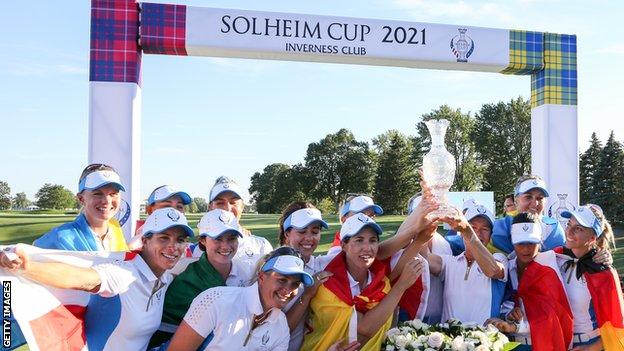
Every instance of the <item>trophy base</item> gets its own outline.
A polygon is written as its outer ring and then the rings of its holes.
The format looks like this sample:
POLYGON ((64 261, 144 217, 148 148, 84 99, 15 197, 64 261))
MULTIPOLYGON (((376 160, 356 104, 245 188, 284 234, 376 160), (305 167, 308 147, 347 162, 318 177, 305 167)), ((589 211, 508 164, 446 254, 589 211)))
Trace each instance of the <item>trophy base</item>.
POLYGON ((431 221, 437 218, 446 217, 458 217, 461 212, 454 206, 450 204, 446 203, 439 204, 439 208, 433 211, 426 215, 426 219, 430 221, 431 221))

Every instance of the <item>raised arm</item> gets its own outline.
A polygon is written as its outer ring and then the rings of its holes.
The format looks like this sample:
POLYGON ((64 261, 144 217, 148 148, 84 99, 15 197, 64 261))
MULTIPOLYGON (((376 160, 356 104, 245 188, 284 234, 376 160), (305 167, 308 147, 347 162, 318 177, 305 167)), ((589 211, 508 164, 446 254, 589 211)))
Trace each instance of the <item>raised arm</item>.
POLYGON ((205 338, 199 334, 190 326, 184 321, 182 321, 175 333, 167 349, 167 350, 182 351, 195 351, 201 345, 205 338))
POLYGON ((461 234, 466 244, 466 249, 470 249, 477 263, 485 275, 493 279, 500 279, 504 278, 505 272, 505 266, 500 262, 495 260, 493 256, 479 239, 470 224, 464 216, 461 214, 455 217, 446 217, 441 219, 442 221, 447 223, 455 230, 461 234))
POLYGON ((56 262, 35 262, 30 260, 27 253, 17 244, 14 252, 17 257, 9 257, 6 252, 0 252, 0 265, 2 268, 14 270, 18 273, 30 279, 43 284, 58 288, 80 290, 90 292, 98 292, 101 282, 99 274, 93 269, 89 268, 76 267, 68 264, 56 262))
POLYGON ((415 283, 418 278, 422 273, 424 264, 422 260, 418 259, 414 259, 406 264, 400 277, 387 295, 372 309, 365 314, 358 313, 358 325, 357 329, 358 337, 358 342, 363 345, 376 333, 387 320, 394 311, 400 300, 403 294, 411 285, 415 283))
POLYGON ((437 222, 437 219, 429 220, 425 217, 440 206, 435 201, 430 189, 426 183, 422 180, 421 184, 423 191, 422 200, 410 215, 402 222, 395 235, 385 240, 380 243, 377 258, 381 260, 390 257, 400 250, 407 246, 421 233, 425 231, 428 227, 437 222))
POLYGON ((432 239, 437 229, 437 223, 431 223, 429 226, 419 233, 416 236, 412 241, 405 249, 396 265, 392 271, 389 277, 391 281, 400 276, 406 263, 413 261, 416 256, 426 247, 428 242, 432 239))

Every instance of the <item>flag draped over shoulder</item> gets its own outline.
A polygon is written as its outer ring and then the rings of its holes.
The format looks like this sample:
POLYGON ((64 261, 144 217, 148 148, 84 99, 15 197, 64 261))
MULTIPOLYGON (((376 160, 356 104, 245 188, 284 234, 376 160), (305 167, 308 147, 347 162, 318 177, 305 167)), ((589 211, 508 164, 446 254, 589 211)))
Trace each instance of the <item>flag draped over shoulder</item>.
MULTIPOLYGON (((89 294, 82 291, 57 289, 37 283, 22 276, 16 271, 0 269, 0 281, 5 282, 11 282, 11 302, 12 314, 19 325, 31 351, 43 350, 48 351, 71 351, 87 349, 83 319, 89 299, 89 294)), ((127 252, 84 252, 41 249, 29 245, 17 244, 28 254, 31 261, 44 262, 61 262, 80 267, 90 267, 96 264, 107 263, 126 259, 127 252)))
POLYGON ((588 289, 592 298, 593 305, 597 320, 604 349, 608 351, 619 350, 624 350, 624 313, 622 307, 624 306, 621 287, 617 273, 611 266, 609 269, 598 273, 584 273, 588 289))
POLYGON ((530 327, 532 349, 536 351, 553 350, 567 350, 572 341, 573 331, 573 317, 563 285, 557 273, 553 267, 533 261, 526 268, 519 283, 518 296, 522 299, 530 327))
MULTIPOLYGON (((346 264, 346 256, 344 252, 340 252, 327 266, 325 270, 334 274, 318 290, 310 305, 312 311, 311 324, 312 332, 305 336, 302 350, 325 350, 336 342, 347 338, 352 341, 357 339, 357 312, 364 313, 373 308, 382 300, 391 289, 390 282, 387 277, 387 262, 375 260, 369 270, 372 276, 370 284, 357 296, 352 297, 346 264)), ((382 341, 392 321, 392 315, 379 330, 366 344, 361 346, 361 350, 379 350, 382 341)))

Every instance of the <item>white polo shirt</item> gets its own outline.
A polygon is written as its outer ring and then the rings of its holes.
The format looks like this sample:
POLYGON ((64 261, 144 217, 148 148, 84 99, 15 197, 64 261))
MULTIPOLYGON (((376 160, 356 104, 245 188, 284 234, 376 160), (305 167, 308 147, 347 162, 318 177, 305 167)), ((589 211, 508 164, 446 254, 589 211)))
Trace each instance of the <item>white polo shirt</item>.
POLYGON ((89 350, 145 350, 152 335, 158 328, 162 316, 165 292, 174 277, 170 274, 166 273, 158 279, 140 255, 136 255, 132 260, 96 265, 92 267, 100 276, 101 283, 99 291, 90 299, 85 318, 87 341, 89 350))
POLYGON ((502 263, 505 267, 505 276, 501 280, 492 279, 486 276, 475 260, 469 268, 464 253, 457 256, 441 255, 442 261, 442 269, 440 275, 444 282, 442 321, 454 318, 466 323, 484 324, 485 320, 493 316, 498 317, 505 289, 505 283, 507 279, 507 260, 504 255, 497 253, 493 254, 495 260, 502 263))
POLYGON ((574 327, 573 328, 574 333, 585 334, 592 332, 598 328, 597 319, 594 310, 590 293, 587 287, 587 283, 583 275, 577 279, 576 274, 576 267, 572 267, 566 272, 564 268, 565 263, 569 260, 562 255, 557 255, 557 261, 563 280, 563 285, 566 292, 573 316, 574 327))
MULTIPOLYGON (((430 324, 439 323, 441 319, 443 303, 443 281, 441 277, 430 274, 430 284, 427 308, 425 312, 425 321, 430 324)), ((432 247, 431 252, 439 256, 446 255, 452 256, 452 250, 449 243, 443 236, 438 233, 435 233, 432 242, 432 247)))
POLYGON ((239 246, 235 257, 242 261, 246 261, 255 265, 258 260, 265 255, 273 251, 273 247, 272 246, 267 239, 251 234, 249 235, 245 235, 241 238, 239 238, 239 246))
POLYGON ((184 318, 185 322, 196 332, 205 338, 212 332, 214 336, 204 350, 221 350, 225 351, 240 350, 287 350, 289 339, 289 329, 286 317, 281 310, 277 309, 272 310, 264 323, 251 330, 254 317, 262 314, 263 310, 260 300, 257 282, 250 286, 242 288, 236 287, 217 287, 206 290, 195 298, 184 318))

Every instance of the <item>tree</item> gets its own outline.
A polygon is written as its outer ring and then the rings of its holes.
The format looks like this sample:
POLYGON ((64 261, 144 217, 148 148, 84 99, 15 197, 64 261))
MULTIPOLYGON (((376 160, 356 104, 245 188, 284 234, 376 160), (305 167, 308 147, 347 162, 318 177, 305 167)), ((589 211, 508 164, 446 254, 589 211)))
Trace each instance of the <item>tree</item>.
POLYGON ((483 189, 493 191, 495 196, 495 203, 500 205, 505 194, 511 193, 518 177, 530 172, 531 158, 531 124, 530 103, 520 97, 507 103, 501 102, 494 104, 484 104, 475 116, 476 124, 472 137, 476 144, 477 159, 484 168, 483 180, 483 189))
POLYGON ((1 181, 0 182, 0 210, 4 210, 12 208, 11 207, 11 198, 10 196, 11 190, 7 182, 1 181))
POLYGON ((75 203, 76 205, 74 194, 63 186, 46 183, 36 194, 37 202, 37 206, 44 209, 58 209, 75 208, 75 203))
POLYGON ((616 223, 621 222, 624 217, 624 150, 621 143, 616 140, 613 131, 612 131, 601 153, 599 162, 595 172, 592 185, 595 196, 596 203, 601 206, 606 217, 610 220, 616 223))
POLYGON ((309 199, 307 195, 313 181, 310 177, 305 166, 298 164, 291 166, 285 164, 277 163, 266 166, 262 172, 257 172, 252 176, 251 181, 250 192, 257 212, 262 213, 279 213, 289 204, 294 201, 301 201, 309 199))
POLYGON ((449 120, 450 124, 445 137, 445 144, 448 151, 454 156, 456 163, 455 179, 451 191, 474 191, 480 189, 483 181, 483 168, 477 161, 477 154, 475 142, 473 138, 473 133, 475 129, 475 119, 471 117, 469 113, 462 113, 460 109, 453 109, 446 105, 440 106, 440 108, 422 116, 422 121, 417 124, 418 135, 415 141, 420 148, 428 151, 431 142, 429 133, 424 122, 433 119, 445 119, 449 120))
POLYGON ((398 214, 404 213, 408 200, 417 190, 417 175, 416 166, 412 159, 412 152, 413 148, 411 140, 409 138, 395 130, 391 130, 375 138, 373 142, 377 148, 378 154, 377 172, 375 180, 375 188, 374 193, 375 201, 383 208, 385 213, 398 214))
POLYGON ((595 132, 591 134, 590 145, 586 151, 580 155, 579 160, 580 161, 579 170, 580 203, 582 204, 595 202, 595 193, 594 184, 595 174, 599 165, 603 147, 595 132))
POLYGON ((197 208, 197 212, 200 213, 208 212, 208 205, 207 200, 201 197, 195 197, 194 199, 193 197, 193 202, 196 204, 197 208))
POLYGON ((16 194, 13 200, 13 205, 11 206, 15 209, 24 209, 30 205, 31 201, 28 200, 26 194, 23 192, 21 192, 16 194))
POLYGON ((193 201, 192 201, 187 205, 185 205, 185 211, 188 213, 197 213, 199 212, 197 204, 193 201))
POLYGON ((334 134, 329 134, 318 142, 309 144, 305 159, 305 167, 313 178, 314 187, 311 192, 314 198, 318 201, 329 197, 334 203, 336 209, 347 193, 354 192, 371 193, 375 172, 373 160, 374 155, 366 142, 358 142, 350 131, 346 129, 342 129, 334 134))

